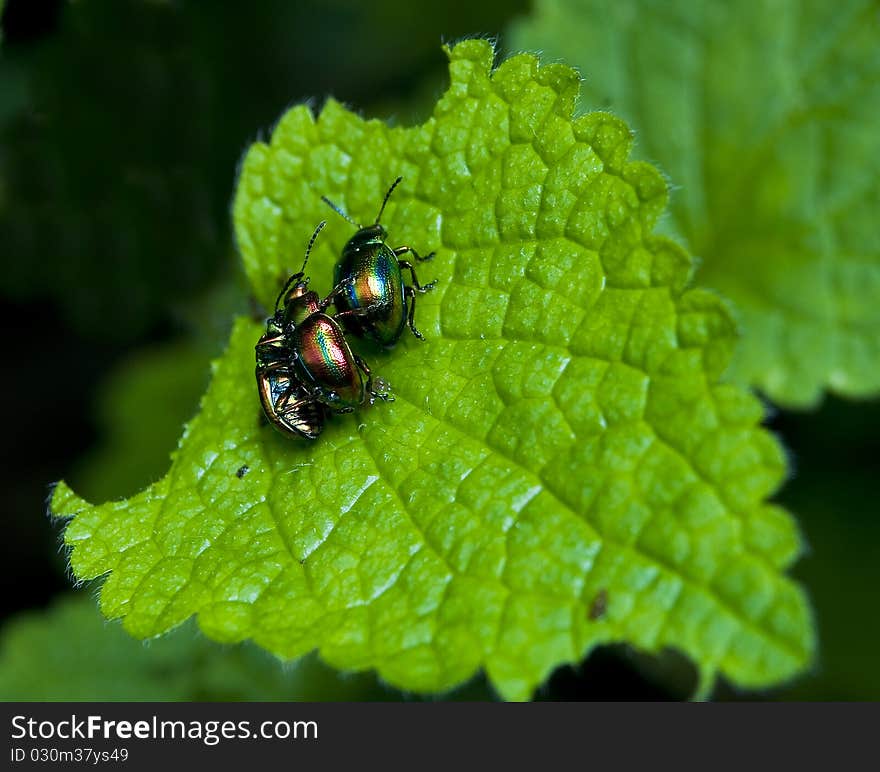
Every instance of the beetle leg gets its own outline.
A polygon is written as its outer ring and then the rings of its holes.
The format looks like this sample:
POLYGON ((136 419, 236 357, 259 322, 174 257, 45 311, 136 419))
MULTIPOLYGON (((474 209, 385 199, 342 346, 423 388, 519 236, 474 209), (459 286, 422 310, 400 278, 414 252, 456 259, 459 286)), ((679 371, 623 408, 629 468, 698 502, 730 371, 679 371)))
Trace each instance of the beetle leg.
POLYGON ((284 431, 310 439, 316 439, 323 429, 324 415, 323 406, 310 397, 302 397, 292 403, 288 403, 283 411, 276 411, 279 423, 275 425, 283 427, 284 431))
POLYGON ((284 339, 284 335, 280 335, 270 338, 261 339, 255 346, 255 350, 259 352, 262 349, 268 348, 271 349, 278 343, 284 339))
MULTIPOLYGON (((259 369, 260 374, 263 375, 274 374, 291 379, 291 388, 295 385, 292 378, 292 372, 288 363, 283 361, 275 361, 268 364, 262 365, 259 369)), ((284 401, 290 397, 284 395, 284 401)))
POLYGON ((402 260, 398 260, 399 268, 409 270, 412 278, 414 289, 420 293, 423 294, 433 289, 437 283, 436 279, 423 286, 419 284, 413 265, 407 261, 402 260))
POLYGON ((292 380, 288 387, 280 397, 276 401, 274 405, 275 412, 279 412, 289 405, 289 400, 296 390, 298 384, 292 380))
POLYGON ((416 301, 416 288, 409 286, 404 286, 404 295, 407 300, 408 298, 408 326, 415 337, 421 340, 425 340, 424 335, 414 326, 414 317, 416 301))
POLYGON ((349 309, 337 313, 333 315, 333 319, 337 319, 349 317, 358 317, 369 316, 373 313, 381 309, 388 304, 381 302, 377 302, 368 306, 349 309))
POLYGON ((282 361, 275 361, 261 366, 261 372, 266 373, 275 372, 281 370, 289 370, 289 363, 282 361))
POLYGON ((371 395, 373 394, 372 383, 372 375, 371 370, 364 360, 356 354, 354 354, 354 359, 356 364, 361 370, 367 378, 366 389, 371 395))
POLYGON ((296 379, 295 374, 289 362, 276 361, 263 366, 260 373, 267 374, 271 373, 281 377, 289 379, 290 383, 281 395, 275 401, 273 405, 275 411, 279 412, 283 409, 298 405, 302 402, 311 402, 318 401, 319 389, 311 388, 306 384, 296 379), (289 403, 290 398, 297 394, 300 398, 294 403, 289 403))
MULTIPOLYGON (((296 411, 308 404, 315 402, 312 398, 308 397, 306 398, 299 399, 292 403, 286 402, 281 406, 284 410, 284 414, 296 411)), ((281 412, 277 404, 276 406, 277 412, 281 412)), ((287 393, 285 395, 286 398, 287 393)))
POLYGON ((372 400, 376 398, 382 399, 383 401, 390 402, 394 401, 394 396, 388 391, 377 391, 373 389, 373 382, 372 373, 366 362, 359 356, 355 354, 354 357, 356 364, 367 377, 366 389, 372 400))
POLYGON ((404 254, 409 253, 413 255, 417 261, 423 262, 428 261, 434 258, 436 254, 435 250, 425 256, 420 256, 413 247, 405 246, 401 246, 393 249, 394 254, 398 257, 404 254))
POLYGON ((323 300, 318 303, 318 307, 322 312, 332 304, 335 302, 336 297, 349 287, 354 282, 355 278, 354 276, 350 276, 338 283, 323 300))
POLYGON ((274 363, 265 368, 265 372, 272 371, 289 379, 289 383, 286 389, 274 403, 274 408, 277 413, 289 406, 289 399, 299 391, 304 392, 309 398, 305 400, 298 400, 295 405, 302 401, 314 401, 313 395, 307 390, 303 384, 294 379, 293 374, 289 367, 284 363, 274 363))
MULTIPOLYGON (((436 279, 424 285, 420 285, 413 266, 410 262, 403 260, 398 260, 398 264, 401 270, 409 270, 412 279, 413 285, 404 287, 404 297, 409 299, 408 325, 413 334, 420 340, 425 340, 424 336, 417 329, 414 324, 415 303, 416 293, 423 294, 433 289, 437 283, 436 279)), ((399 255, 408 252, 412 253, 418 260, 424 261, 433 257, 435 253, 433 252, 425 257, 421 257, 411 247, 403 246, 394 250, 395 255, 399 255)))

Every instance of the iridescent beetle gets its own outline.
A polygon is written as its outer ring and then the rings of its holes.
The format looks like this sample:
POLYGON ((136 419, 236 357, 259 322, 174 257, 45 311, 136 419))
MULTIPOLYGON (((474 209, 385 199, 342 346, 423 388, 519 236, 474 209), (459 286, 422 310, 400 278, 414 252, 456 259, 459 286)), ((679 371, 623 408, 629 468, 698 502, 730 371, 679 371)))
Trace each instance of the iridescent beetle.
POLYGON ((366 337, 385 347, 393 346, 399 339, 406 323, 417 338, 425 340, 414 324, 416 294, 429 292, 437 284, 435 280, 423 286, 419 284, 414 267, 410 262, 398 259, 403 254, 410 253, 419 262, 434 258, 435 252, 422 257, 410 246, 390 247, 387 242, 388 235, 380 220, 390 196, 402 179, 398 177, 387 191, 374 225, 360 226, 325 196, 321 199, 347 221, 359 229, 346 244, 334 270, 334 280, 340 289, 334 304, 342 313, 344 327, 353 334, 366 337), (412 280, 412 286, 404 284, 402 270, 409 270, 412 280), (344 316, 347 312, 361 308, 366 313, 344 316))
POLYGON ((266 333, 257 345, 257 362, 256 375, 260 400, 265 414, 271 424, 281 432, 301 436, 308 439, 316 439, 323 429, 325 417, 325 406, 312 397, 294 371, 283 343, 283 334, 274 328, 266 333))
POLYGON ((337 320, 370 313, 372 308, 354 309, 330 316, 324 312, 348 285, 348 281, 339 283, 324 300, 308 288, 309 281, 304 272, 314 242, 327 221, 323 221, 316 229, 309 243, 301 271, 289 278, 276 301, 274 315, 267 320, 266 331, 256 345, 256 377, 261 404, 268 419, 277 430, 314 440, 322 431, 327 409, 339 413, 346 413, 377 398, 392 402, 393 398, 386 390, 375 390, 370 369, 364 360, 352 352, 337 320))

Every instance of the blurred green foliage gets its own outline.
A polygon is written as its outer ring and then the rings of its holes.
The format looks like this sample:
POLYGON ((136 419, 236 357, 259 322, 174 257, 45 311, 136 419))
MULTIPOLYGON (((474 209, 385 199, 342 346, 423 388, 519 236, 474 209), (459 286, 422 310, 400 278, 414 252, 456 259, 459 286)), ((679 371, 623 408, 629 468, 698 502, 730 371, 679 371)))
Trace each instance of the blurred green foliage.
POLYGON ((95 397, 102 440, 91 452, 80 459, 71 474, 96 500, 105 501, 124 497, 163 476, 170 462, 170 450, 175 447, 183 426, 195 413, 199 400, 209 381, 209 357, 203 347, 184 341, 141 349, 111 372, 95 397))
POLYGON ((104 501, 122 498, 140 490, 164 475, 170 464, 170 453, 177 445, 183 425, 196 414, 199 402, 210 380, 210 360, 221 352, 228 336, 231 319, 247 307, 244 290, 238 283, 226 281, 191 299, 176 311, 185 334, 171 341, 141 347, 114 365, 94 394, 92 401, 100 440, 74 464, 69 477, 95 500, 104 501))
MULTIPOLYGON (((642 0, 537 0, 533 14, 518 20, 505 41, 510 49, 536 48, 579 66, 585 81, 581 109, 607 109, 627 117, 636 131, 636 153, 664 167, 673 187, 670 230, 682 235, 703 261, 697 280, 720 288, 735 301, 747 336, 739 351, 738 371, 783 404, 804 406, 817 403, 823 387, 848 395, 875 393, 880 379, 880 252, 876 219, 880 190, 880 15, 875 2, 734 2, 707 4, 642 0)), ((816 415, 780 413, 770 422, 790 449, 795 472, 778 499, 797 514, 811 548, 793 572, 810 590, 820 631, 820 659, 813 672, 775 693, 782 698, 877 699, 880 695, 880 671, 873 653, 880 650, 880 625, 875 614, 864 614, 880 584, 880 537, 877 501, 880 405, 829 400, 816 415)))
POLYGON ((751 0, 699 3, 689 0, 537 0, 534 13, 514 27, 510 42, 578 66, 584 77, 583 110, 608 109, 626 118, 637 135, 636 155, 659 165, 669 176, 672 187, 670 228, 701 261, 696 280, 733 300, 744 334, 730 371, 733 377, 760 389, 778 404, 803 408, 817 405, 826 389, 846 397, 863 397, 880 394, 880 179, 880 15, 875 0, 751 0))
POLYGON ((254 9, 240 3, 152 2, 145 0, 87 0, 64 5, 57 33, 32 45, 10 46, 5 52, 0 90, 0 243, 7 258, 0 279, 0 293, 16 298, 50 298, 64 310, 67 320, 92 337, 131 341, 167 320, 169 306, 231 274, 229 209, 237 163, 244 148, 292 102, 333 94, 362 105, 419 89, 423 78, 446 69, 438 46, 442 37, 499 29, 504 18, 524 9, 524 3, 431 3, 420 9, 418 25, 410 25, 411 8, 399 0, 365 4, 347 0, 293 2, 267 0, 254 9))
POLYGON ((0 700, 53 701, 134 701, 347 700, 382 700, 396 697, 396 693, 385 689, 371 676, 338 674, 310 655, 292 666, 285 666, 253 645, 219 646, 200 635, 190 623, 170 634, 147 642, 136 641, 121 630, 120 624, 106 621, 87 592, 61 598, 47 611, 25 613, 9 621, 0 640, 0 700))
POLYGON ((26 104, 0 129, 0 175, 5 181, 7 204, 0 209, 0 238, 9 259, 0 281, 3 292, 17 298, 50 298, 66 311, 66 319, 95 336, 131 340, 161 320, 168 301, 186 296, 229 270, 223 245, 228 238, 223 216, 234 164, 217 94, 207 87, 200 60, 187 55, 188 31, 170 4, 87 2, 66 8, 62 19, 63 33, 20 54, 12 48, 6 56, 25 73, 26 104))

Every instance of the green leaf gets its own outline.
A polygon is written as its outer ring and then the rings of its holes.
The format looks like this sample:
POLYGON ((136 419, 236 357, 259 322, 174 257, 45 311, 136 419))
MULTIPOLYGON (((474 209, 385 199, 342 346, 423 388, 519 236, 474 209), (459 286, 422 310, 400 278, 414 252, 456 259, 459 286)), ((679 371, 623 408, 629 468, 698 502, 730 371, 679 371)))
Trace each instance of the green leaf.
MULTIPOLYGON (((759 426, 763 410, 755 397, 719 381, 734 341, 734 327, 722 301, 704 290, 687 290, 691 261, 680 247, 651 231, 666 202, 666 185, 653 166, 627 161, 632 136, 622 121, 601 112, 571 120, 579 79, 570 68, 517 55, 493 71, 490 43, 472 39, 449 49, 451 85, 424 126, 390 129, 329 101, 316 119, 306 106, 292 108, 275 127, 271 144, 255 143, 243 163, 233 212, 246 270, 261 301, 271 305, 282 279, 298 267, 316 221, 332 214, 319 199, 325 193, 360 221, 372 221, 390 180, 405 176, 382 218, 394 241, 439 254, 419 270, 439 288, 419 299, 418 320, 428 342, 406 336, 391 353, 361 348, 376 372, 391 382, 398 400, 332 418, 318 442, 290 441, 259 422, 253 347, 264 327, 239 318, 196 419, 187 427, 168 476, 132 499, 93 507, 61 483, 51 502, 56 515, 74 518, 65 531, 73 571, 81 580, 109 574, 100 594, 103 611, 137 637, 154 636, 197 614, 202 631, 219 641, 252 640, 284 658, 318 649, 324 661, 346 670, 374 668, 391 684, 416 692, 446 691, 483 668, 504 698, 525 699, 556 665, 579 660, 600 643, 624 640, 650 652, 676 646, 696 661, 705 693, 717 672, 744 686, 759 687, 791 677, 810 661, 814 644, 811 617, 803 591, 782 573, 802 548, 790 515, 765 501, 785 475, 785 456, 775 439, 759 426)), ((315 288, 329 290, 332 263, 353 228, 335 216, 318 240, 309 269, 315 288)))
POLYGON ((92 499, 103 500, 129 495, 163 476, 170 466, 169 453, 176 446, 182 425, 195 414, 199 401, 209 380, 211 359, 225 348, 233 316, 248 307, 243 275, 239 282, 221 282, 205 294, 193 298, 177 312, 186 330, 177 340, 142 348, 118 363, 98 386, 95 393, 96 418, 100 431, 100 441, 77 462, 69 477, 82 495, 92 499))
POLYGON ((126 495, 141 489, 148 483, 161 477, 169 467, 169 451, 174 448, 182 426, 194 413, 208 380, 210 355, 204 346, 186 340, 143 349, 117 366, 100 386, 97 394, 98 418, 103 441, 79 462, 72 477, 85 496, 103 500, 126 495))
POLYGON ((735 301, 745 335, 731 373, 760 388, 774 401, 793 408, 815 406, 826 388, 845 397, 861 397, 880 394, 880 232, 876 224, 880 203, 880 20, 874 0, 811 1, 779 0, 716 3, 579 0, 538 0, 535 15, 514 28, 511 41, 514 48, 538 49, 576 64, 586 78, 582 104, 587 109, 608 108, 627 119, 637 132, 640 155, 662 166, 676 188, 672 198, 672 225, 703 263, 697 279, 735 301))
POLYGON ((16 701, 104 701, 131 700, 178 701, 380 699, 386 696, 374 681, 363 677, 343 679, 310 657, 290 669, 250 644, 222 648, 200 636, 191 624, 146 645, 131 638, 116 624, 108 624, 99 613, 91 597, 84 595, 63 598, 46 612, 28 612, 7 621, 0 635, 0 699, 16 701))

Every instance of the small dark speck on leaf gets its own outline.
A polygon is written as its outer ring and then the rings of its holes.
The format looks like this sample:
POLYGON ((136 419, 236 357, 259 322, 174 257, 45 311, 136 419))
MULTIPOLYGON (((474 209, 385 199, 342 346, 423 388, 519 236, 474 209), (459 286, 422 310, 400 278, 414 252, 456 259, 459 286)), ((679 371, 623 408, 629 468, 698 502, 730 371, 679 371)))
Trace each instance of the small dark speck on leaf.
POLYGON ((240 479, 244 477, 249 471, 249 466, 243 464, 236 472, 236 476, 240 479))
POLYGON ((606 588, 602 588, 597 593, 590 606, 588 616, 591 621, 596 621, 604 617, 606 613, 608 605, 608 593, 606 588))

